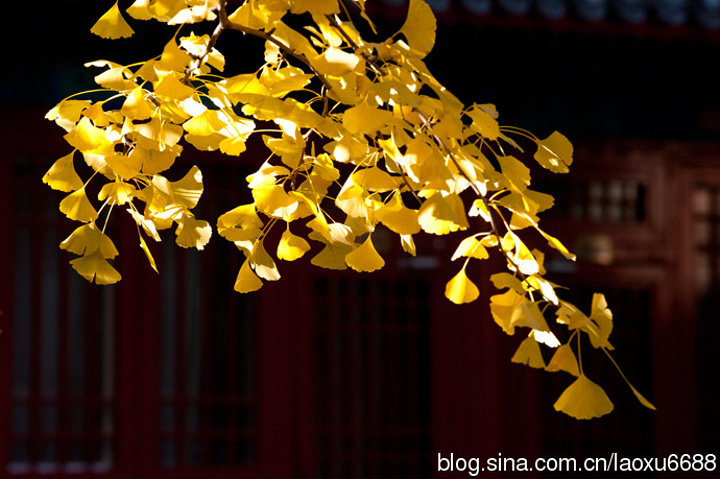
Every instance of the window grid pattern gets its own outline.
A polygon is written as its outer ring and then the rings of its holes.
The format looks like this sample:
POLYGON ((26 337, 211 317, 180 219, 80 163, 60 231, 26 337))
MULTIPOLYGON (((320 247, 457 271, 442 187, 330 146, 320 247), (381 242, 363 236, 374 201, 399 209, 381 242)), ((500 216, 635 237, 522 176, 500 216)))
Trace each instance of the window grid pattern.
MULTIPOLYGON (((159 433, 158 463, 165 469, 205 466, 243 467, 253 464, 257 458, 257 403, 255 378, 256 334, 254 323, 256 308, 251 296, 234 293, 227 288, 234 283, 239 254, 234 245, 220 238, 213 238, 202 252, 179 249, 171 236, 161 243, 159 267, 163 276, 162 282, 159 351, 160 358, 158 427, 159 433)), ((237 182, 245 180, 238 168, 222 164, 206 163, 202 169, 209 181, 216 181, 218 185, 207 185, 199 207, 215 212, 230 210, 235 204, 225 194, 239 189, 237 182)), ((198 216, 203 218, 203 211, 197 211, 198 216)))
POLYGON ((720 442, 720 405, 717 400, 716 388, 718 369, 717 355, 712 338, 717 338, 720 333, 720 327, 717 320, 716 299, 720 293, 720 186, 716 185, 697 185, 693 192, 692 205, 693 272, 695 279, 697 314, 697 344, 698 384, 700 439, 700 448, 704 451, 711 451, 720 442))
POLYGON ((545 213, 546 217, 568 220, 581 220, 595 222, 620 223, 641 223, 646 220, 646 187, 644 183, 636 179, 592 179, 574 178, 571 182, 558 179, 539 181, 540 190, 552 195, 555 199, 555 204, 552 209, 545 213))
POLYGON ((425 478, 431 475, 430 399, 431 395, 429 372, 430 282, 423 280, 407 280, 317 279, 314 284, 314 297, 317 305, 314 322, 316 329, 315 339, 316 445, 316 477, 325 479, 340 478, 425 478))
POLYGON ((68 257, 57 246, 69 234, 71 225, 57 212, 57 195, 38 181, 53 159, 38 157, 17 157, 12 164, 14 253, 13 283, 14 287, 12 329, 13 340, 12 363, 10 447, 8 473, 97 472, 107 471, 113 467, 115 446, 114 349, 113 339, 115 291, 113 287, 96 288, 78 276, 67 264, 68 257))

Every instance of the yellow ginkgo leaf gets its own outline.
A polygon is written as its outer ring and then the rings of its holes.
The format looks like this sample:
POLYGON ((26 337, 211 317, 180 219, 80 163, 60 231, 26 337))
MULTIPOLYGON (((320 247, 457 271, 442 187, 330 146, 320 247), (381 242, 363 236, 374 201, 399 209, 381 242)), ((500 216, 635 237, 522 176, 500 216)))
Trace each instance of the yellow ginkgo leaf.
POLYGON ((590 419, 600 417, 611 412, 614 408, 613 404, 602 388, 590 380, 582 373, 561 395, 554 405, 555 410, 562 412, 577 419, 590 419))
POLYGON ((384 260, 376 250, 371 239, 371 235, 369 235, 363 244, 345 256, 345 262, 353 269, 360 272, 371 272, 381 269, 385 264, 384 260))
POLYGON ((356 69, 361 62, 361 58, 356 54, 346 52, 338 48, 331 46, 320 54, 310 60, 312 65, 318 73, 335 77, 339 77, 356 69))
POLYGON ((258 228, 263 226, 263 223, 255 211, 255 205, 251 203, 238 206, 220 216, 217 221, 218 230, 224 230, 229 228, 238 227, 242 229, 249 228, 258 228))
POLYGON ((538 343, 532 335, 532 334, 523 340, 511 359, 512 362, 521 364, 525 364, 533 368, 541 369, 545 367, 545 363, 538 343))
POLYGON ((444 196, 440 193, 435 193, 431 197, 424 201, 418 212, 418 220, 422 228, 425 232, 438 235, 442 235, 457 231, 466 229, 469 225, 464 212, 464 205, 458 195, 454 194, 444 196))
POLYGON ((445 292, 445 296, 451 301, 456 304, 462 304, 474 301, 479 297, 479 290, 475 284, 468 278, 465 271, 465 266, 446 284, 445 292))
POLYGON ((549 331, 548 325, 537 303, 527 300, 525 300, 515 307, 510 320, 510 327, 528 327, 540 331, 549 331))
POLYGON ((336 270, 343 270, 348 268, 344 258, 352 251, 352 247, 348 245, 337 243, 328 243, 317 255, 312 258, 311 264, 327 269, 336 270))
POLYGON ((404 251, 412 256, 416 256, 417 252, 416 246, 413 239, 412 235, 408 234, 400 234, 401 244, 404 251))
POLYGON ((105 158, 106 163, 112 170, 116 174, 121 178, 125 180, 129 180, 136 177, 139 173, 142 167, 142 158, 138 156, 128 156, 118 153, 116 154, 106 155, 105 158))
POLYGON ((507 187, 515 192, 522 193, 526 190, 531 180, 529 168, 521 161, 511 156, 498 156, 497 159, 501 167, 502 172, 505 178, 505 182, 507 187))
POLYGON ((628 384, 631 389, 633 393, 641 404, 649 409, 654 410, 656 410, 656 407, 648 400, 633 386, 628 382, 628 384))
POLYGON ((461 257, 466 257, 480 259, 486 259, 490 256, 485 248, 475 236, 471 236, 462 240, 451 259, 453 261, 461 257))
POLYGON ((335 204, 350 217, 359 218, 369 218, 369 211, 366 201, 368 193, 362 186, 355 184, 350 177, 336 197, 335 204))
POLYGON ((390 200, 375 211, 375 217, 392 231, 401 235, 410 235, 418 233, 422 230, 418 220, 418 211, 404 206, 400 194, 394 194, 390 200))
POLYGON ((150 265, 156 273, 160 274, 159 273, 156 263, 152 254, 144 238, 140 234, 139 236, 141 249, 142 249, 146 256, 150 265))
POLYGON ((289 261, 293 261, 303 256, 310 248, 310 246, 307 241, 303 238, 293 234, 288 229, 283 234, 278 245, 277 254, 278 259, 289 261))
POLYGON ((161 75, 159 80, 155 85, 154 91, 157 95, 168 98, 168 99, 181 101, 187 99, 194 93, 194 89, 182 82, 179 74, 175 72, 169 72, 161 75))
POLYGON ((136 0, 133 4, 126 9, 127 13, 134 18, 140 20, 149 20, 153 17, 149 9, 149 4, 151 0, 136 0))
POLYGON ((524 293, 524 289, 522 281, 515 276, 507 272, 502 272, 494 274, 490 277, 491 281, 496 288, 500 290, 510 288, 519 293, 522 294, 524 293))
POLYGON ((193 166, 183 178, 174 182, 168 182, 168 186, 170 190, 173 200, 186 208, 191 209, 196 206, 203 192, 203 180, 202 173, 197 166, 193 166))
POLYGON ((342 122, 344 127, 352 133, 358 133, 371 134, 382 128, 393 119, 393 114, 389 111, 376 108, 368 105, 366 101, 359 105, 348 109, 344 112, 342 122))
POLYGON ((613 329, 613 316, 611 310, 607 307, 607 302, 603 294, 599 293, 594 293, 592 300, 590 319, 595 322, 604 337, 608 337, 613 329))
POLYGON ((203 220, 198 220, 191 216, 183 215, 178 221, 178 226, 176 230, 176 243, 180 246, 187 248, 195 248, 201 251, 209 241, 212 234, 212 229, 208 222, 203 220))
POLYGON ((509 289, 504 293, 491 296, 490 301, 491 314, 496 323, 501 327, 506 334, 513 335, 515 331, 515 326, 512 322, 516 310, 519 305, 527 300, 524 296, 520 294, 513 289, 509 289))
POLYGON ((576 261, 576 255, 572 253, 556 238, 548 234, 543 230, 536 226, 536 230, 547 240, 549 245, 558 251, 567 259, 571 261, 576 261))
POLYGON ((153 104, 145 98, 145 91, 142 87, 138 87, 129 93, 120 110, 124 116, 133 120, 145 120, 151 118, 153 114, 154 108, 153 104))
POLYGON ((83 152, 95 150, 100 148, 105 145, 110 143, 106 138, 106 131, 93 125, 89 118, 83 116, 78 123, 75 129, 65 135, 65 139, 70 145, 83 152))
POLYGON ((559 132, 555 131, 546 139, 538 142, 538 148, 534 157, 537 162, 544 167, 556 173, 568 173, 569 167, 572 163, 573 147, 569 140, 559 132))
POLYGON ((550 372, 565 371, 575 376, 579 376, 580 373, 577 359, 570 345, 569 344, 565 344, 559 347, 558 347, 546 368, 546 370, 550 372))
POLYGON ((246 260, 241 267, 234 286, 235 291, 242 293, 246 293, 259 290, 263 285, 263 283, 250 266, 249 260, 246 260))
POLYGON ((162 119, 156 115, 148 122, 133 125, 134 131, 138 133, 137 140, 139 145, 144 148, 163 151, 177 144, 182 137, 183 133, 182 127, 171 123, 162 119))
POLYGON ((106 39, 113 39, 131 37, 134 33, 134 31, 126 21, 121 14, 118 5, 117 1, 106 13, 101 16, 91 29, 92 33, 106 39))
POLYGON ((43 177, 42 181, 47 184, 53 189, 66 192, 75 191, 83 187, 83 183, 81 179, 74 169, 73 162, 74 153, 71 153, 57 160, 43 177))
POLYGON ((407 40, 413 52, 422 58, 428 54, 432 49, 435 43, 437 25, 435 17, 429 5, 423 0, 410 0, 408 13, 405 22, 399 32, 403 34, 407 40))
POLYGON ((545 345, 551 348, 558 348, 561 344, 560 342, 553 332, 549 330, 547 331, 541 331, 532 329, 530 335, 534 337, 537 342, 545 345))
POLYGON ((226 138, 220 141, 219 146, 220 151, 225 154, 233 156, 238 156, 246 150, 245 138, 239 135, 234 137, 226 138))
POLYGON ((137 225, 142 227, 143 231, 149 236, 153 238, 156 241, 160 241, 161 239, 155 225, 151 219, 146 218, 131 206, 125 210, 130 213, 137 225))
POLYGON ((78 255, 87 255, 98 250, 103 258, 111 259, 117 256, 118 252, 115 246, 110 238, 97 228, 94 222, 90 222, 75 229, 71 235, 60 244, 60 248, 71 252, 78 255))
POLYGON ((75 270, 88 281, 101 285, 110 284, 114 284, 120 280, 121 276, 117 270, 111 266, 107 260, 103 256, 99 250, 96 250, 89 254, 73 260, 69 262, 75 270))
POLYGON ((95 220, 99 215, 88 199, 85 190, 84 185, 83 187, 65 197, 60 203, 59 207, 60 211, 66 215, 70 219, 86 223, 95 220))
POLYGON ((496 140, 500 134, 500 128, 496 119, 485 111, 484 109, 474 105, 474 107, 469 110, 467 114, 472 120, 472 129, 488 140, 496 140))
POLYGON ((291 13, 298 14, 309 12, 314 15, 323 16, 339 13, 339 6, 337 0, 292 0, 288 2, 291 7, 291 13))
POLYGON ((265 187, 253 188, 252 195, 255 200, 256 207, 260 211, 271 217, 282 218, 288 217, 296 211, 299 205, 298 200, 289 196, 282 185, 273 185, 265 187))
POLYGON ((99 194, 98 199, 103 202, 106 198, 110 198, 110 204, 115 205, 123 205, 131 200, 131 198, 136 189, 133 185, 120 181, 117 181, 105 184, 99 194))
POLYGON ((398 187, 398 181, 385 171, 375 166, 372 167, 360 169, 353 173, 352 178, 353 182, 370 191, 374 191, 383 192, 393 190, 398 187))
POLYGON ((262 241, 256 241, 248 259, 256 274, 261 278, 268 281, 274 281, 279 280, 281 276, 273 259, 267 252, 262 241))

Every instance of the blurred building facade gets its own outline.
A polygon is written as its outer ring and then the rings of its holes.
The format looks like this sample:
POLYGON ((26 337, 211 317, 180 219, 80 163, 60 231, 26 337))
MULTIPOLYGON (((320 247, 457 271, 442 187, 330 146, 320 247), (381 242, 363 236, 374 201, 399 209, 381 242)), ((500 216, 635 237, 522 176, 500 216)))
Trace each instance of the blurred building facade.
MULTIPOLYGON (((58 128, 42 119, 45 110, 65 95, 89 87, 87 75, 75 68, 87 60, 69 47, 84 37, 77 33, 65 47, 49 46, 45 63, 34 60, 27 81, 3 83, 0 176, 0 209, 8 224, 2 237, 0 315, 0 477, 187 477, 307 479, 467 477, 467 472, 438 472, 438 455, 469 458, 607 457, 614 452, 625 457, 660 457, 672 454, 716 453, 720 438, 720 395, 715 386, 720 368, 713 342, 718 332, 718 314, 712 303, 720 289, 720 96, 716 64, 720 56, 720 3, 712 1, 432 0, 439 19, 437 49, 427 61, 442 83, 466 102, 496 103, 502 122, 526 128, 541 136, 560 129, 577 146, 572 174, 556 177, 533 172, 540 189, 556 196, 556 206, 545 218, 546 227, 580 255, 576 264, 547 254, 547 269, 557 282, 571 287, 566 297, 588 308, 592 291, 604 292, 614 313, 616 357, 631 381, 659 407, 655 413, 641 407, 604 357, 584 357, 589 376, 607 388, 617 410, 603 420, 577 422, 553 411, 552 404, 571 379, 509 363, 521 338, 503 336, 489 315, 487 300, 495 291, 486 276, 501 266, 490 261, 471 273, 482 288, 480 301, 460 308, 443 299, 444 284, 457 269, 447 262, 460 237, 444 237, 420 243, 418 258, 403 257, 395 243, 379 241, 377 247, 388 260, 384 271, 365 275, 324 271, 305 264, 284 264, 282 280, 251 296, 231 292, 242 254, 216 237, 203 252, 182 251, 169 240, 155 246, 160 277, 145 264, 133 227, 115 230, 121 254, 116 264, 125 279, 113 287, 95 287, 77 276, 67 263, 69 256, 57 247, 73 228, 57 211, 58 195, 39 181, 54 160, 68 152, 58 128)), ((197 217, 215 217, 243 201, 245 178, 253 166, 211 156, 201 162, 206 188, 197 217)), ((406 7, 401 0, 385 0, 371 6, 382 22, 397 22, 406 7)), ((61 11, 72 32, 90 28, 61 11)), ((89 50, 108 45, 88 43, 89 50)))

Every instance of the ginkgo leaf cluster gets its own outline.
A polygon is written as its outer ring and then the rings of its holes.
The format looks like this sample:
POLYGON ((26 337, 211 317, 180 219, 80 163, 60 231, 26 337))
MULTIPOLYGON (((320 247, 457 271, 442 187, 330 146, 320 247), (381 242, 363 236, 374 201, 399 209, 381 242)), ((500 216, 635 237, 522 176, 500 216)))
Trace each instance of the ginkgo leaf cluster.
POLYGON ((609 352, 612 316, 601 295, 595 298, 588 316, 556 295, 556 286, 544 278, 543 253, 526 245, 525 230, 537 231, 550 247, 571 260, 575 257, 563 244, 540 228, 540 214, 554 205, 552 196, 532 190, 530 160, 554 173, 567 173, 573 161, 571 141, 556 131, 543 140, 524 130, 500 125, 496 108, 489 104, 465 105, 435 78, 423 61, 435 43, 436 21, 431 9, 423 0, 410 0, 407 17, 398 31, 382 40, 365 12, 363 0, 247 0, 230 4, 225 0, 137 0, 123 13, 115 2, 90 31, 109 40, 133 35, 128 18, 178 26, 162 51, 147 60, 125 66, 107 60, 90 61, 101 96, 78 94, 61 102, 46 115, 63 129, 72 151, 55 162, 43 179, 50 187, 68 194, 60 201, 60 211, 81 225, 60 246, 79 256, 70 263, 85 278, 100 284, 115 283, 121 276, 109 263, 118 253, 105 232, 112 213, 121 209, 137 226, 140 245, 153 268, 157 269, 147 240, 160 241, 160 231, 174 228, 177 245, 202 250, 213 234, 211 224, 192 213, 203 193, 203 177, 195 165, 177 181, 167 179, 177 158, 189 147, 234 156, 244 156, 250 136, 261 139, 266 158, 246 180, 253 199, 217 217, 215 231, 245 254, 233 289, 242 293, 259 290, 265 282, 281 279, 281 262, 308 258, 317 267, 372 272, 386 264, 375 245, 375 232, 381 227, 393 233, 405 252, 415 255, 415 235, 467 234, 448 260, 462 262, 456 275, 448 280, 444 295, 455 304, 469 303, 484 295, 467 273, 469 267, 498 253, 508 268, 491 279, 501 293, 489 296, 492 318, 510 336, 519 328, 529 333, 511 360, 551 371, 565 371, 577 378, 556 403, 557 409, 578 418, 600 416, 612 408, 602 390, 586 377, 569 341, 584 335, 593 347, 609 352), (219 37, 234 39, 239 50, 248 35, 264 40, 264 61, 239 74, 225 75, 225 56, 216 48, 219 37), (554 327, 565 326, 569 339, 562 345, 545 317, 555 311, 554 327), (213 23, 212 34, 200 34, 193 30, 197 23, 213 23), (87 196, 89 182, 101 182, 97 199, 87 196), (556 350, 548 365, 544 360, 540 345, 556 350), (303 26, 293 19, 302 14, 303 26))

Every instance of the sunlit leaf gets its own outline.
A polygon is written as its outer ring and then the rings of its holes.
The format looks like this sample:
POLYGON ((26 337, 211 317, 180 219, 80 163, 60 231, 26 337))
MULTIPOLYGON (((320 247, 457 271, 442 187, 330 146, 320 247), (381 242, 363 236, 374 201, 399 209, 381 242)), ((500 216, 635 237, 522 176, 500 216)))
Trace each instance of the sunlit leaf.
POLYGON ((105 158, 106 163, 116 175, 125 180, 130 180, 134 178, 139 174, 142 167, 142 158, 138 156, 128 156, 121 154, 114 154, 110 155, 106 155, 105 158))
POLYGON ((436 19, 429 5, 423 0, 410 0, 407 17, 400 31, 404 35, 413 51, 421 57, 423 57, 431 51, 435 43, 436 31, 436 19))
POLYGON ((222 231, 223 230, 235 227, 243 228, 258 228, 263 226, 263 222, 258 216, 255 209, 255 205, 251 203, 238 206, 220 216, 217 221, 218 230, 222 231))
POLYGON ((462 304, 475 301, 479 296, 479 290, 475 284, 468 278, 464 266, 446 285, 445 292, 445 296, 452 302, 456 304, 462 304))
POLYGON ((573 149, 572 145, 566 137, 559 132, 555 131, 546 139, 538 142, 538 149, 534 157, 537 162, 544 167, 556 173, 567 173, 572 162, 573 149))
POLYGON ((262 288, 263 284, 259 277, 255 273, 250 266, 250 261, 246 260, 241 267, 234 286, 234 290, 241 293, 246 293, 256 291, 262 288))
POLYGON ((311 248, 307 241, 303 238, 293 234, 287 229, 283 234, 278 245, 277 254, 278 259, 289 261, 293 261, 303 256, 311 248))
POLYGON ((394 118, 390 111, 374 108, 368 105, 366 101, 360 104, 360 105, 350 108, 344 112, 342 122, 346 129, 352 133, 358 133, 371 134, 382 128, 394 118))
POLYGON ((197 204, 203 192, 203 182, 202 173, 197 166, 193 166, 181 180, 174 182, 169 182, 169 187, 173 199, 183 206, 189 209, 194 208, 197 204))
POLYGON ((375 248, 371 239, 371 235, 368 235, 367 239, 363 243, 363 244, 345 256, 345 260, 348 266, 349 266, 356 271, 363 272, 371 272, 381 269, 385 264, 385 262, 375 248))
POLYGON ((99 215, 88 199, 85 190, 84 185, 83 187, 70 194, 63 199, 59 206, 60 211, 65 214, 68 218, 76 221, 85 222, 94 221, 99 215))
POLYGON ((110 143, 106 138, 106 131, 101 128, 97 128, 87 117, 83 117, 78 123, 76 128, 65 136, 66 141, 71 145, 81 151, 87 151, 94 150, 110 143))
POLYGON ((534 337, 537 342, 545 345, 551 348, 558 348, 561 344, 560 342, 553 332, 549 330, 543 331, 533 329, 530 334, 530 335, 534 337))
POLYGON ((400 234, 401 242, 402 247, 405 252, 413 256, 416 256, 417 252, 416 246, 413 239, 412 235, 408 234, 400 234))
POLYGON ((177 72, 168 72, 161 75, 159 80, 155 86, 154 90, 155 94, 174 100, 184 100, 190 97, 194 93, 194 89, 181 81, 181 78, 177 72))
POLYGON ((508 288, 511 288, 515 291, 522 294, 524 290, 521 280, 511 274, 507 272, 494 273, 496 274, 491 275, 490 279, 493 284, 496 288, 500 290, 508 288))
POLYGON ((558 347, 546 368, 546 370, 552 372, 561 371, 565 371, 575 376, 580 376, 577 358, 569 344, 565 344, 558 347))
POLYGON ((455 260, 462 257, 466 257, 478 259, 485 259, 489 257, 487 250, 485 248, 475 236, 471 236, 464 239, 459 245, 452 257, 451 260, 455 260))
POLYGON ((139 237, 140 241, 140 245, 147 258, 150 265, 156 273, 159 273, 155 260, 144 238, 140 235, 139 237))
POLYGON ((468 116, 472 119, 472 128, 478 133, 488 140, 496 140, 500 135, 500 131, 498 123, 496 119, 485 111, 483 108, 474 107, 467 112, 468 116))
POLYGON ((91 29, 91 32, 104 38, 113 39, 128 37, 132 36, 135 32, 125 20, 121 14, 118 5, 117 1, 106 13, 101 16, 91 29))
POLYGON ((262 212, 271 217, 282 218, 292 215, 297 209, 299 205, 298 201, 288 195, 282 185, 272 185, 264 187, 252 189, 252 193, 257 209, 262 212))
POLYGON ((127 210, 131 215, 134 220, 143 230, 147 235, 151 237, 156 241, 160 241, 160 237, 158 233, 157 228, 154 223, 151 219, 146 218, 133 208, 129 207, 127 210))
POLYGON ((506 179, 507 186, 516 192, 523 193, 527 188, 531 181, 530 174, 530 170, 519 160, 511 156, 498 156, 497 160, 506 179))
POLYGON ((504 293, 491 296, 490 300, 491 302, 490 307, 492 316, 495 321, 503 330, 506 334, 513 335, 515 331, 515 326, 512 321, 516 310, 519 305, 527 301, 526 298, 511 288, 504 293))
POLYGON ((461 199, 457 195, 453 194, 445 196, 440 193, 435 193, 423 203, 418 212, 418 220, 424 231, 430 233, 438 235, 442 235, 465 229, 469 226, 464 211, 464 206, 461 199))
POLYGON ((120 111, 125 116, 134 120, 145 120, 151 118, 153 114, 154 108, 152 104, 145 96, 145 91, 142 87, 138 87, 129 94, 124 102, 120 111))
POLYGON ((113 284, 120 280, 121 276, 117 270, 111 266, 109 262, 105 259, 99 250, 96 250, 89 254, 73 260, 69 262, 75 270, 88 281, 93 282, 100 285, 113 284))
POLYGON ((297 14, 308 12, 314 15, 319 15, 321 16, 339 13, 339 8, 337 0, 288 0, 291 7, 291 12, 297 14))
POLYGON ((117 181, 105 184, 99 194, 98 199, 103 202, 106 198, 110 198, 110 204, 117 205, 123 205, 131 200, 131 197, 136 190, 136 188, 130 184, 120 181, 117 181))
POLYGON ((417 210, 407 208, 402 201, 401 195, 395 193, 390 200, 375 211, 375 215, 376 219, 386 226, 392 231, 401 235, 410 235, 418 233, 422 230, 418 220, 418 214, 417 210))
POLYGON ((280 274, 277 268, 276 264, 272 258, 267 252, 262 241, 257 241, 254 246, 248 260, 256 274, 262 279, 269 281, 275 281, 280 279, 280 274))
POLYGON ((311 264, 324 268, 334 270, 342 270, 347 269, 347 263, 345 262, 345 258, 352 250, 352 246, 336 243, 325 244, 325 247, 315 256, 311 260, 311 264))
POLYGON ((176 243, 180 246, 188 248, 195 248, 201 251, 209 241, 212 234, 212 229, 208 222, 203 220, 198 220, 191 216, 183 215, 178 222, 178 226, 176 232, 176 243))
POLYGON ((541 312, 537 303, 528 300, 524 300, 517 305, 513 311, 510 320, 510 327, 526 327, 540 331, 549 331, 549 328, 545 319, 541 312))
POLYGON ((118 252, 111 239, 100 230, 96 226, 94 222, 90 222, 79 227, 67 238, 60 244, 60 248, 71 252, 78 255, 88 255, 97 250, 103 258, 110 259, 115 258, 118 252))
POLYGON ((51 167, 43 177, 42 181, 53 189, 65 192, 75 191, 83 187, 83 183, 81 179, 74 169, 73 161, 74 153, 71 153, 57 160, 51 167))
POLYGON ((590 419, 603 416, 611 412, 614 407, 612 403, 602 388, 581 374, 561 395, 554 405, 555 410, 562 412, 577 419, 590 419))
POLYGON ((530 335, 522 341, 520 345, 511 359, 511 361, 516 363, 525 364, 533 368, 545 368, 545 363, 538 343, 532 335, 530 335))

